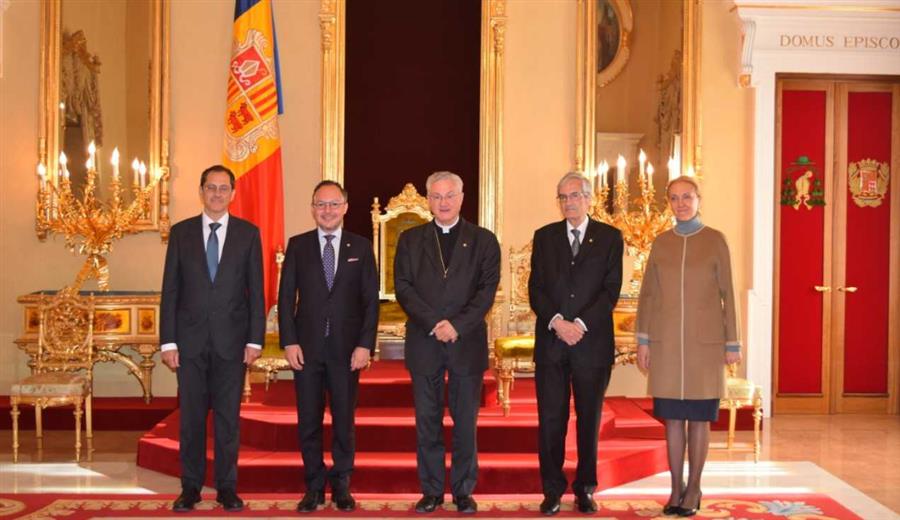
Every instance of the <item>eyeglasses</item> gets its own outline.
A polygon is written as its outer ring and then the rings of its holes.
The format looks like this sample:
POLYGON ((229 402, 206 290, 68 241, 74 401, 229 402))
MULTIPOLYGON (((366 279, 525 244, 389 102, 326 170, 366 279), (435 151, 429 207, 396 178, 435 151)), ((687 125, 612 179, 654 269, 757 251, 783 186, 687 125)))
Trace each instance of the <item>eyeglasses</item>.
POLYGON ((428 194, 428 199, 434 202, 441 202, 445 200, 449 202, 457 198, 461 193, 451 192, 444 195, 433 193, 428 194))
POLYGON ((204 191, 210 194, 214 194, 217 192, 222 194, 226 194, 230 192, 232 188, 229 184, 217 185, 211 184, 207 184, 202 187, 204 191))
POLYGON ((334 210, 344 205, 347 201, 318 201, 313 203, 312 204, 313 208, 320 211, 325 210, 326 208, 334 210))
POLYGON ((564 203, 570 201, 577 202, 588 198, 588 195, 582 192, 574 192, 568 195, 564 194, 558 194, 557 198, 560 203, 564 203))

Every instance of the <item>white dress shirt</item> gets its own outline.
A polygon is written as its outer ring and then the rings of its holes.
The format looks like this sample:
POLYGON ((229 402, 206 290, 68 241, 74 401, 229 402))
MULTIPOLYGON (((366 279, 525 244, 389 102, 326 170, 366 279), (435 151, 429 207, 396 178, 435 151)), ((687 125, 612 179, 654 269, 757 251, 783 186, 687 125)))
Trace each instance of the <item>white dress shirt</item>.
MULTIPOLYGON (((221 225, 216 231, 216 235, 218 239, 218 259, 220 263, 225 242, 229 217, 227 212, 217 221, 208 216, 205 211, 201 213, 203 245, 204 251, 206 251, 209 237, 212 231, 210 227, 211 223, 217 222, 221 225)), ((160 351, 165 352, 171 350, 177 350, 177 343, 167 343, 160 346, 160 351)), ((246 346, 260 350, 262 346, 257 344, 249 343, 246 346)))

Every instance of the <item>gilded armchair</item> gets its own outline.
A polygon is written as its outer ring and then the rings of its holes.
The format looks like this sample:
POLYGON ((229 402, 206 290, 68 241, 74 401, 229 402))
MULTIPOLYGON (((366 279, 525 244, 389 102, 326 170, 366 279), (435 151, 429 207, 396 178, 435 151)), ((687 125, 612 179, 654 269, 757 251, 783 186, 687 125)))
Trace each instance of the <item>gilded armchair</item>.
POLYGON ((737 377, 737 365, 733 364, 727 366, 726 389, 726 397, 720 401, 720 409, 729 409, 729 425, 727 437, 726 448, 730 450, 734 447, 734 442, 736 426, 736 417, 738 408, 745 406, 753 406, 754 438, 752 449, 754 456, 754 461, 758 462, 761 449, 760 436, 760 430, 762 414, 762 405, 761 388, 750 380, 737 377))
POLYGON ((49 407, 73 405, 75 422, 75 449, 76 461, 80 460, 81 444, 81 419, 84 412, 86 423, 87 452, 90 456, 92 435, 92 385, 94 297, 83 298, 74 291, 63 290, 53 297, 42 297, 39 309, 39 341, 33 374, 11 386, 10 398, 13 433, 13 461, 18 461, 18 422, 20 405, 30 405, 35 407, 35 426, 38 449, 42 448, 42 409, 49 407))

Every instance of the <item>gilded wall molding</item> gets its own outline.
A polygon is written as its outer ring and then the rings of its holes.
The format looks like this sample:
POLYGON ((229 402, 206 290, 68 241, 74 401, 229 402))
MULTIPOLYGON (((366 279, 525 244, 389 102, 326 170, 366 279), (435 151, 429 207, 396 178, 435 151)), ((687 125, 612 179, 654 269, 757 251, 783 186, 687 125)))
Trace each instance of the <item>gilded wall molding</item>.
POLYGON ((336 181, 343 184, 345 95, 345 54, 346 0, 322 0, 319 15, 321 34, 322 63, 321 70, 322 142, 321 157, 322 179, 336 181))
MULTIPOLYGON (((596 0, 577 0, 576 52, 576 142, 574 164, 576 171, 584 172, 596 167, 596 108, 597 82, 596 66, 597 56, 597 11, 596 0)), ((701 36, 702 32, 701 15, 704 0, 681 0, 683 5, 682 55, 682 171, 687 172, 690 168, 699 175, 702 170, 702 139, 700 82, 701 66, 701 36)))
POLYGON ((494 232, 498 239, 502 241, 503 169, 503 99, 506 16, 506 0, 482 0, 481 47, 480 143, 479 158, 480 165, 479 178, 479 224, 494 232))

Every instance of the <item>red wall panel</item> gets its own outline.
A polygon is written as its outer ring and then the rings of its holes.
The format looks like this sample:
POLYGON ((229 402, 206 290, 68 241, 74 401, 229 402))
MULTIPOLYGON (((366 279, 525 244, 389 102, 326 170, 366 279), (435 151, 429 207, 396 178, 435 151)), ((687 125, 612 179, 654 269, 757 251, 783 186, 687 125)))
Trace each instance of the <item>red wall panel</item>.
MULTIPOLYGON (((846 286, 858 287, 858 292, 845 294, 844 376, 844 393, 887 393, 890 218, 890 183, 888 191, 878 207, 861 207, 854 202, 852 192, 848 189, 845 195, 847 207, 846 231, 847 235, 846 286)), ((891 137, 892 97, 890 92, 850 92, 848 102, 848 141, 847 158, 850 163, 870 159, 890 164, 891 150, 891 137)))
MULTIPOLYGON (((811 210, 801 205, 798 210, 789 205, 780 205, 780 231, 778 353, 778 394, 822 392, 822 323, 823 295, 815 291, 813 287, 823 283, 824 211, 831 211, 828 206, 814 205, 811 210)), ((786 178, 792 183, 807 169, 812 169, 823 184, 830 181, 824 178, 825 170, 827 97, 825 91, 793 90, 782 91, 781 177, 778 185, 780 190, 786 178), (809 168, 797 168, 796 164, 800 156, 806 156, 812 163, 809 168)))

